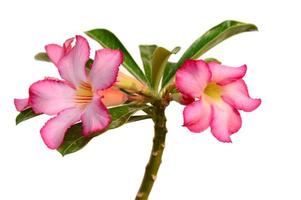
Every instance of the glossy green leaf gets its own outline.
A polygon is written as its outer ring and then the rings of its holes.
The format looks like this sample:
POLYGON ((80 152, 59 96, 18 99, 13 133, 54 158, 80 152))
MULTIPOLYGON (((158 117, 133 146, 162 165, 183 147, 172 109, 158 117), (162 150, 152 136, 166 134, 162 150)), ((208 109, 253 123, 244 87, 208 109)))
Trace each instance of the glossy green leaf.
POLYGON ((152 59, 155 49, 156 51, 157 45, 139 45, 140 53, 144 68, 144 70, 148 83, 149 86, 152 87, 152 59))
POLYGON ((257 29, 256 25, 235 21, 229 20, 223 22, 212 28, 194 42, 191 45, 184 53, 182 57, 180 59, 175 66, 171 67, 166 73, 166 76, 163 77, 162 86, 163 87, 172 80, 174 76, 177 69, 188 59, 196 59, 202 55, 210 49, 215 46, 221 42, 234 35, 245 32, 252 31, 256 31, 257 29))
POLYGON ((175 54, 180 50, 180 46, 175 48, 171 51, 169 51, 162 47, 158 47, 154 52, 152 59, 152 83, 154 87, 154 89, 156 92, 158 88, 165 69, 166 67, 167 62, 171 54, 175 54))
POLYGON ((68 130, 65 136, 63 143, 58 149, 58 150, 63 156, 77 151, 84 147, 92 138, 101 134, 105 132, 110 129, 113 129, 119 127, 128 121, 131 116, 132 115, 136 112, 140 110, 144 109, 148 107, 147 105, 140 105, 128 104, 130 105, 125 105, 116 107, 109 109, 110 114, 112 119, 111 123, 107 129, 100 132, 98 132, 88 137, 84 137, 82 134, 82 124, 80 123, 74 125, 70 128, 68 130))
POLYGON ((146 78, 142 71, 132 57, 124 46, 118 38, 111 32, 105 29, 95 29, 86 32, 87 35, 102 45, 104 48, 119 49, 123 52, 124 56, 124 60, 123 65, 132 75, 141 81, 147 83, 146 78))
POLYGON ((39 114, 34 113, 32 109, 30 108, 27 109, 19 113, 16 118, 16 125, 17 125, 22 122, 32 118, 41 115, 39 114))
POLYGON ((50 62, 50 60, 47 54, 48 53, 43 52, 39 52, 41 53, 36 54, 34 58, 39 61, 43 61, 50 62))

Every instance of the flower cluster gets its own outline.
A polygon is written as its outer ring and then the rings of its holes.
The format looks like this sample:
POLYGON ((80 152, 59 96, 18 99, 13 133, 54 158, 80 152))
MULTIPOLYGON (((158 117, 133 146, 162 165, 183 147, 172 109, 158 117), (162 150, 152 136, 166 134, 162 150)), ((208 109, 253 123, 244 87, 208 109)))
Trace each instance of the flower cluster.
MULTIPOLYGON (((121 105, 128 101, 139 101, 146 104, 151 103, 151 99, 158 99, 157 95, 152 95, 151 89, 145 84, 119 71, 119 67, 123 62, 124 58, 123 51, 107 48, 96 51, 94 60, 90 59, 90 48, 86 39, 80 35, 73 38, 67 39, 63 45, 51 44, 45 46, 46 53, 51 62, 56 66, 62 79, 48 77, 32 84, 29 89, 29 98, 23 99, 15 99, 15 106, 18 111, 23 111, 29 107, 37 114, 45 114, 55 116, 47 121, 40 131, 44 143, 51 149, 57 149, 62 143, 69 127, 78 122, 82 122, 83 129, 82 134, 87 137, 93 133, 101 131, 107 128, 112 120, 107 107, 121 105), (138 92, 150 95, 150 100, 141 96, 131 96, 127 94, 138 92)), ((220 142, 231 142, 230 136, 241 128, 242 120, 238 110, 249 112, 254 110, 261 104, 261 100, 250 98, 247 87, 243 79, 247 69, 246 65, 239 67, 231 67, 223 65, 215 61, 194 60, 188 59, 180 66, 175 75, 175 81, 169 85, 175 85, 177 92, 172 94, 165 94, 171 96, 170 100, 174 100, 186 105, 183 112, 184 124, 191 132, 199 133, 211 126, 211 132, 220 142)), ((162 100, 167 99, 162 96, 162 100)))

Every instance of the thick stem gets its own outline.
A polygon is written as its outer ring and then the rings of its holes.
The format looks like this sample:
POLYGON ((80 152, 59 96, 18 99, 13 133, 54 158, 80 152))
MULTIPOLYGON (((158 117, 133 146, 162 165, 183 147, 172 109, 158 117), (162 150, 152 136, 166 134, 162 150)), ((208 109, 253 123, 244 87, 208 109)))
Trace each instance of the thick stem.
POLYGON ((159 168, 162 161, 162 157, 165 146, 165 140, 167 131, 166 126, 165 107, 164 103, 160 102, 156 102, 158 103, 154 103, 154 111, 153 115, 154 127, 154 134, 152 151, 150 157, 148 164, 146 165, 144 177, 139 190, 136 197, 136 200, 147 200, 150 193, 153 185, 156 179, 159 168))

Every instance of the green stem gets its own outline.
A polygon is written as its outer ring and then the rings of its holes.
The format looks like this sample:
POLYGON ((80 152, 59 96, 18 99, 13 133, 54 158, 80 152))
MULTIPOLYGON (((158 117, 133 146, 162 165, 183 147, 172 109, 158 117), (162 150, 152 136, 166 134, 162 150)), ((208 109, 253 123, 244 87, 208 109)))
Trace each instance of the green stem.
POLYGON ((165 108, 166 106, 163 102, 159 101, 155 103, 154 104, 154 111, 153 115, 154 127, 154 134, 152 151, 150 157, 148 164, 146 165, 144 177, 139 190, 136 197, 136 200, 147 200, 152 188, 154 183, 156 179, 159 168, 162 161, 162 157, 165 146, 165 140, 167 131, 166 126, 165 108))

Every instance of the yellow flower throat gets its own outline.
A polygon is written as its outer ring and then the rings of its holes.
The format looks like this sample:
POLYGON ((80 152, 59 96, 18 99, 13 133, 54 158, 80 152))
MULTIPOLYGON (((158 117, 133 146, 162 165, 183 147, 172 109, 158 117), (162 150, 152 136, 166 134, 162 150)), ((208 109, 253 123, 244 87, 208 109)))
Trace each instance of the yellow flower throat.
POLYGON ((81 83, 78 87, 76 93, 76 97, 75 99, 77 104, 84 105, 85 105, 91 102, 93 98, 93 94, 91 85, 88 83, 81 83))
POLYGON ((204 91, 205 94, 215 100, 219 100, 221 96, 221 91, 222 93, 221 87, 215 83, 209 83, 206 87, 204 91))

